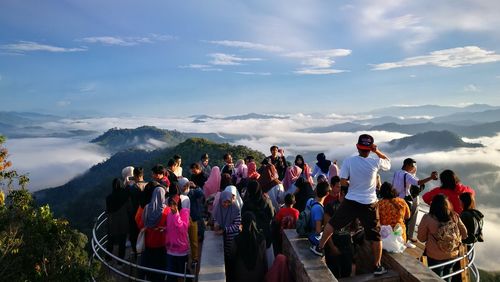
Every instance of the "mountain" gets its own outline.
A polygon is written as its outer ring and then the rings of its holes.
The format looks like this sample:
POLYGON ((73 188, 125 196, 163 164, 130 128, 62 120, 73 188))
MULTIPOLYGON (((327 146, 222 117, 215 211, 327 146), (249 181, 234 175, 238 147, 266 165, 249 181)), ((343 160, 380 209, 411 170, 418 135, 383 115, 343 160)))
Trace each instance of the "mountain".
POLYGON ((57 116, 52 115, 44 114, 29 112, 24 112, 4 111, 0 111, 0 122, 3 123, 8 124, 12 126, 26 126, 40 123, 45 122, 54 121, 62 118, 57 116))
POLYGON ((210 164, 222 166, 222 155, 228 152, 232 154, 234 160, 241 159, 249 155, 253 155, 258 163, 266 156, 261 153, 244 146, 235 146, 225 143, 219 144, 204 139, 190 138, 174 147, 151 151, 137 150, 128 150, 117 153, 105 161, 92 167, 90 170, 61 186, 38 191, 34 193, 38 204, 49 204, 56 216, 68 218, 72 225, 85 233, 89 235, 94 220, 105 208, 105 198, 111 191, 111 185, 113 178, 121 176, 121 170, 128 165, 144 167, 146 181, 151 179, 151 168, 158 163, 164 164, 175 154, 182 155, 184 175, 189 176, 189 164, 197 162, 202 154, 208 153, 211 159, 210 164))
POLYGON ((444 151, 457 148, 473 148, 484 147, 481 144, 469 143, 464 142, 457 134, 449 131, 430 131, 428 132, 420 133, 413 136, 401 138, 402 139, 395 139, 389 142, 386 151, 391 152, 400 151, 410 149, 419 151, 423 150, 428 151, 444 151))
POLYGON ((113 153, 129 149, 138 149, 151 150, 168 147, 172 147, 184 141, 189 137, 180 132, 160 129, 152 126, 143 126, 133 129, 124 129, 114 128, 110 129, 98 137, 90 141, 91 143, 95 143, 105 148, 109 151, 113 153))
POLYGON ((103 147, 111 153, 115 153, 121 151, 131 149, 152 150, 176 146, 180 143, 190 138, 201 138, 220 143, 226 142, 229 143, 248 136, 242 135, 237 135, 213 133, 197 133, 181 132, 174 130, 161 129, 153 126, 144 126, 133 129, 124 129, 114 128, 110 129, 103 134, 90 141, 91 143, 95 143, 103 147))
POLYGON ((378 115, 386 115, 408 117, 430 116, 435 117, 450 115, 452 114, 466 112, 477 112, 490 110, 499 109, 499 107, 492 106, 484 104, 473 104, 465 107, 447 106, 431 105, 409 106, 394 106, 378 109, 373 110, 367 113, 369 114, 378 115))
POLYGON ((261 114, 253 113, 248 113, 248 114, 223 117, 215 117, 207 115, 197 115, 189 116, 194 120, 191 122, 196 123, 203 123, 207 121, 209 119, 232 120, 239 120, 260 119, 286 119, 290 118, 286 116, 272 115, 261 114))
POLYGON ((0 111, 0 134, 9 138, 28 138, 51 137, 72 137, 92 135, 97 133, 96 131, 86 130, 58 130, 44 127, 45 124, 51 122, 56 122, 62 119, 62 117, 51 115, 28 112, 12 112, 0 111))
POLYGON ((430 131, 440 131, 447 130, 452 132, 460 136, 472 138, 486 136, 490 137, 495 136, 500 132, 500 121, 479 124, 471 126, 455 125, 457 124, 439 123, 429 122, 406 125, 395 123, 390 123, 374 126, 368 129, 373 131, 380 130, 394 132, 399 132, 413 135, 419 133, 430 131))
POLYGON ((228 120, 239 120, 258 119, 288 119, 288 117, 284 116, 271 115, 252 113, 247 113, 249 114, 231 116, 225 117, 221 119, 228 120))
POLYGON ((305 132, 312 133, 318 133, 339 132, 350 132, 361 131, 366 130, 370 128, 370 126, 352 122, 344 122, 346 123, 335 124, 330 126, 320 127, 316 127, 305 129, 305 132))
POLYGON ((446 122, 457 124, 467 124, 471 125, 477 123, 485 123, 497 121, 500 121, 500 109, 496 108, 498 109, 494 109, 478 112, 462 112, 440 117, 436 117, 431 121, 435 122, 447 123, 446 122))

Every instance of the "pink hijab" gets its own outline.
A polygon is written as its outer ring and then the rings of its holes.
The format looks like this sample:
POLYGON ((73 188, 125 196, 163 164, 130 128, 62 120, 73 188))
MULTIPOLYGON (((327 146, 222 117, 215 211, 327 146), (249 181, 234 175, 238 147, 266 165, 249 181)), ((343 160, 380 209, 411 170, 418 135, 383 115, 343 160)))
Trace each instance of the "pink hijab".
POLYGON ((206 198, 207 198, 221 190, 220 189, 221 175, 220 170, 218 166, 213 166, 210 174, 207 180, 204 185, 203 190, 206 198))
POLYGON ((290 187, 300 176, 302 172, 302 170, 299 166, 295 165, 294 166, 288 167, 287 167, 283 181, 283 183, 285 191, 287 191, 290 187))
POLYGON ((336 161, 332 162, 332 163, 329 168, 329 175, 330 179, 329 180, 328 178, 328 182, 330 182, 330 180, 333 176, 338 176, 339 174, 339 169, 336 163, 336 161))

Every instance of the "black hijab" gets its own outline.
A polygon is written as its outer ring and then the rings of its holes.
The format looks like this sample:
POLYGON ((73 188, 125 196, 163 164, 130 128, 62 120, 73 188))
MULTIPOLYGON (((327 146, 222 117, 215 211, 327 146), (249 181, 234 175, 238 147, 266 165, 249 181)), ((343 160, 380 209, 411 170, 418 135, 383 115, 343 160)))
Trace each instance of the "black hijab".
POLYGON ((324 174, 327 174, 329 171, 330 166, 332 163, 331 161, 326 159, 326 157, 324 153, 319 153, 317 156, 317 162, 316 164, 321 170, 324 174))

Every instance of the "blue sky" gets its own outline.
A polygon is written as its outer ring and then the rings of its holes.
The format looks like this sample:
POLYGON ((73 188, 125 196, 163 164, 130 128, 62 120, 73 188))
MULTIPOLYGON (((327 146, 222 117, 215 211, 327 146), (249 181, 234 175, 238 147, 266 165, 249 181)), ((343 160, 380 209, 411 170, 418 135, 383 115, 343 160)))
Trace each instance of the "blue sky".
POLYGON ((125 113, 144 115, 234 114, 252 112, 275 113, 342 113, 357 112, 393 105, 439 104, 446 105, 464 105, 472 103, 500 104, 500 16, 500 2, 492 0, 443 1, 364 0, 360 1, 70 1, 42 1, 2 0, 0 7, 0 110, 33 111, 62 114, 113 115, 125 113))

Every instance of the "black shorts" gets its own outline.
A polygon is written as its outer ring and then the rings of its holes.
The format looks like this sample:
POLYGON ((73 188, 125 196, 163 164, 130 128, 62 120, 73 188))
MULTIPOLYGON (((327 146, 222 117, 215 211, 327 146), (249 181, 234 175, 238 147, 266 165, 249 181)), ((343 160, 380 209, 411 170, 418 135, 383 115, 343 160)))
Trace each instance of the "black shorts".
POLYGON ((362 204, 352 200, 344 199, 339 208, 335 213, 331 219, 330 218, 329 223, 333 228, 334 230, 338 230, 346 226, 350 223, 357 218, 359 219, 363 227, 364 227, 366 239, 372 241, 381 241, 380 232, 380 225, 378 207, 377 203, 369 204, 362 204))

